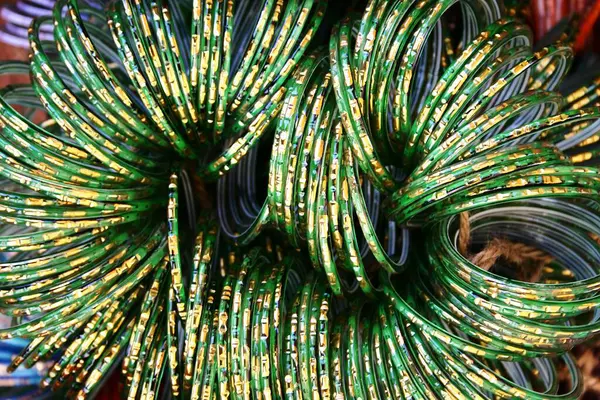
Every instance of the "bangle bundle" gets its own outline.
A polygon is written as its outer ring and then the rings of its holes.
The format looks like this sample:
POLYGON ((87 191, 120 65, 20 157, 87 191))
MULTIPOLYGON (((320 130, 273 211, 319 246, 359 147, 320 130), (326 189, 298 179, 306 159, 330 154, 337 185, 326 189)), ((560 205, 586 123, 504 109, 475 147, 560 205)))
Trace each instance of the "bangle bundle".
MULTIPOLYGON (((490 204, 534 196, 563 196, 596 195, 596 189, 585 177, 594 175, 596 170, 584 171, 581 179, 566 182, 562 176, 580 173, 567 163, 533 144, 522 148, 506 147, 511 144, 529 142, 543 136, 567 136, 577 127, 577 139, 590 135, 598 129, 598 109, 575 110, 573 114, 555 115, 562 105, 563 99, 550 91, 560 82, 570 63, 570 49, 563 45, 549 46, 535 53, 530 50, 530 33, 528 28, 510 19, 501 19, 488 26, 463 49, 434 84, 424 79, 437 75, 423 73, 420 84, 411 83, 414 75, 403 78, 416 62, 413 58, 423 52, 419 62, 428 63, 430 55, 423 50, 426 42, 418 34, 413 45, 404 47, 390 43, 388 27, 418 29, 435 37, 435 29, 424 22, 442 15, 444 7, 438 6, 430 13, 423 13, 417 4, 412 12, 408 3, 372 2, 373 8, 367 8, 355 40, 351 33, 354 21, 346 20, 333 32, 330 47, 333 81, 344 128, 358 165, 377 187, 392 194, 388 199, 388 214, 400 224, 421 217, 433 219, 490 204), (382 51, 401 83, 380 84, 372 59, 382 51), (523 178, 526 171, 519 167, 532 168, 537 161, 542 166, 565 166, 558 170, 551 169, 546 177, 540 168, 534 169, 535 178, 523 178), (393 180, 390 167, 400 168, 408 178, 401 182, 393 180), (392 19, 389 24, 379 22, 371 13, 392 19), (422 213, 431 208, 445 210, 441 213, 422 213), (371 93, 372 89, 385 90, 386 95, 371 93), (416 24, 411 17, 423 18, 423 24, 416 24), (395 21, 406 12, 406 22, 395 21), (408 7, 401 12, 388 7, 408 7), (418 86, 431 89, 416 92, 418 86), (522 158, 523 164, 512 162, 522 158), (408 68, 394 67, 398 63, 408 68), (502 160, 510 160, 510 167, 502 160)), ((464 2, 465 15, 475 25, 474 17, 497 18, 477 9, 477 2, 464 2)), ((557 139, 559 148, 567 146, 557 139)))
POLYGON ((531 28, 505 14, 496 0, 369 0, 363 14, 351 13, 332 28, 327 49, 315 41, 328 1, 319 0, 112 1, 103 9, 79 0, 59 0, 51 16, 35 19, 29 31, 30 63, 0 63, 0 75, 31 75, 31 84, 0 88, 0 222, 0 311, 13 319, 9 327, 0 327, 0 339, 21 337, 31 340, 10 363, 9 370, 47 360, 51 366, 41 384, 68 398, 93 398, 111 374, 119 374, 124 399, 303 398, 496 398, 575 399, 583 384, 569 350, 599 332, 598 280, 600 221, 597 217, 600 188, 595 150, 600 124, 596 81, 564 97, 555 91, 571 65, 572 52, 566 39, 533 51, 531 28), (216 210, 200 210, 193 182, 216 188, 216 210), (528 281, 514 272, 542 260, 528 281), (558 388, 559 369, 570 378, 568 388, 558 388), (51 30, 52 42, 41 35, 51 30))
MULTIPOLYGON (((596 131, 592 130, 587 135, 576 137, 573 135, 559 137, 570 146, 565 147, 565 152, 569 157, 572 163, 578 165, 585 165, 596 166, 598 155, 597 143, 600 138, 596 131)), ((600 77, 597 77, 587 84, 574 90, 566 95, 566 103, 564 106, 564 110, 573 112, 585 107, 596 106, 600 105, 599 97, 600 91, 600 77)), ((585 126, 584 125, 577 130, 582 130, 585 126)))
MULTIPOLYGON (((377 110, 375 96, 367 97, 378 76, 369 60, 373 54, 386 54, 390 32, 375 22, 387 15, 396 19, 398 14, 387 9, 393 3, 373 2, 364 15, 354 44, 350 39, 351 20, 344 21, 332 36, 330 49, 331 76, 318 66, 324 62, 318 52, 308 57, 292 79, 275 132, 268 171, 266 200, 261 204, 256 188, 266 167, 257 160, 260 148, 252 152, 242 166, 220 180, 218 186, 218 209, 224 233, 242 243, 250 242, 265 227, 275 227, 286 233, 293 246, 305 241, 315 267, 324 269, 336 295, 359 286, 369 296, 378 290, 364 267, 372 259, 390 273, 402 272, 408 246, 406 223, 418 224, 494 204, 536 197, 595 197, 598 193, 595 167, 573 167, 562 151, 594 134, 599 126, 599 111, 595 107, 562 111, 564 99, 552 91, 570 64, 570 49, 563 45, 550 46, 535 53, 530 49, 530 29, 511 19, 501 19, 486 27, 446 69, 429 93, 420 93, 423 105, 412 123, 406 122, 406 135, 399 135, 401 123, 395 120, 392 104, 385 103, 377 110), (396 141, 405 141, 389 148, 400 152, 379 157, 378 150, 396 141), (359 100, 349 98, 355 91, 365 96, 359 100), (373 38, 373 43, 361 44, 365 37, 373 38), (351 271, 355 279, 345 279, 346 271, 351 271), (359 52, 363 45, 370 50, 366 55, 359 52), (348 51, 352 44, 357 50, 354 56, 348 51), (356 86, 341 86, 344 80, 356 86), (366 247, 359 242, 364 236, 366 247)), ((418 53, 421 43, 405 44, 407 53, 418 53)), ((399 50, 393 47, 398 63, 404 59, 399 50)), ((396 84, 396 96, 405 96, 396 84)), ((402 24, 394 19, 387 24, 402 24)))
POLYGON ((373 296, 378 289, 369 270, 370 264, 377 263, 390 273, 401 272, 407 255, 408 241, 407 231, 381 217, 380 194, 367 180, 361 185, 359 171, 355 168, 354 157, 343 138, 342 127, 336 107, 330 74, 326 72, 327 58, 320 52, 308 57, 298 70, 285 97, 282 113, 275 131, 269 168, 267 199, 262 206, 244 207, 244 203, 257 202, 252 190, 246 190, 246 185, 236 190, 235 182, 256 184, 248 168, 240 168, 220 180, 218 190, 218 209, 224 233, 244 243, 249 242, 266 226, 271 224, 287 234, 291 245, 298 246, 305 241, 314 267, 324 270, 334 293, 339 296, 345 291, 353 291, 358 286, 366 295, 373 296), (239 210, 249 210, 242 216, 239 210))

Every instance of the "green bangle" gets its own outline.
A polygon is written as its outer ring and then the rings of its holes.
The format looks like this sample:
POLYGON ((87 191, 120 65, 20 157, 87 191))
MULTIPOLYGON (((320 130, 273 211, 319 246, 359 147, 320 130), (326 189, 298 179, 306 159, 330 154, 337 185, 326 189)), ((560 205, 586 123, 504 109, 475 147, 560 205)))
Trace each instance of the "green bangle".
POLYGON ((239 173, 225 178, 220 184, 218 203, 220 217, 227 235, 245 244, 257 235, 261 230, 270 226, 276 227, 285 232, 293 245, 298 246, 306 240, 311 260, 316 268, 323 268, 335 294, 340 296, 344 291, 351 292, 360 286, 364 293, 374 297, 376 290, 361 259, 370 253, 390 272, 400 271, 405 260, 408 241, 403 231, 401 249, 397 249, 397 226, 385 220, 388 229, 382 232, 379 219, 379 194, 369 187, 368 199, 363 198, 354 169, 352 154, 345 149, 341 126, 335 111, 330 75, 323 72, 324 58, 317 52, 306 58, 295 76, 297 80, 291 82, 283 106, 283 112, 276 130, 270 163, 267 199, 262 207, 252 205, 253 198, 243 199, 224 197, 224 187, 232 187, 232 179, 253 179, 253 173, 239 173), (354 206, 366 241, 361 249, 352 219, 344 216, 353 214, 354 206), (378 232, 389 236, 385 250, 378 238, 378 232), (254 218, 245 218, 253 211, 244 209, 251 206, 255 211, 254 218), (242 209, 238 215, 235 210, 238 203, 242 209), (347 278, 348 273, 356 275, 356 279, 347 278), (319 195, 326 190, 327 197, 319 195), (230 221, 240 224, 236 227, 230 221), (285 162, 291 158, 292 163, 285 162))

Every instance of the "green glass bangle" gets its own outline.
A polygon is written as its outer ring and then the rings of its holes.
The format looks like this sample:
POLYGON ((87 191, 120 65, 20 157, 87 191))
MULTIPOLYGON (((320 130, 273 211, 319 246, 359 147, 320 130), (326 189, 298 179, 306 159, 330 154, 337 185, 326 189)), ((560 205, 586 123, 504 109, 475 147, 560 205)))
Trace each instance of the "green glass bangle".
POLYGON ((243 169, 226 177, 220 183, 218 202, 220 219, 225 234, 236 239, 242 244, 250 242, 263 229, 272 226, 284 231, 294 247, 306 242, 313 265, 317 268, 323 268, 335 293, 339 295, 346 291, 354 291, 359 285, 365 294, 374 296, 376 290, 361 259, 369 252, 391 272, 401 271, 406 255, 407 235, 403 233, 401 245, 396 244, 398 227, 389 222, 384 234, 389 236, 387 246, 383 247, 379 240, 384 222, 379 220, 379 194, 368 185, 369 200, 365 200, 360 190, 352 156, 345 149, 341 125, 337 117, 330 76, 323 72, 326 59, 317 52, 304 60, 290 84, 276 131, 270 160, 267 198, 263 206, 253 205, 254 211, 246 210, 246 203, 255 202, 254 198, 239 198, 225 193, 225 188, 232 187, 232 179, 245 179, 247 172, 243 169), (345 216, 354 214, 355 208, 365 240, 360 244, 352 219, 345 216), (348 273, 355 274, 356 280, 345 278, 348 273), (234 204, 240 204, 241 211, 236 213, 234 204), (396 252, 392 256, 387 253, 389 249, 396 252), (327 197, 321 195, 326 189, 327 197))

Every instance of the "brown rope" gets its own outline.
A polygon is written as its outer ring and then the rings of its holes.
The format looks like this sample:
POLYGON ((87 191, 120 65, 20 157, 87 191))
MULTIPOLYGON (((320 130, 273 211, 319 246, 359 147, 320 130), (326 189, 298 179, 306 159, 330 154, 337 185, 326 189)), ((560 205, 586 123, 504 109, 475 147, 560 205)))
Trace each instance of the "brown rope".
POLYGON ((459 215, 459 233, 458 248, 460 252, 463 256, 468 257, 468 250, 470 245, 471 239, 471 232, 470 221, 468 212, 464 212, 459 215))
POLYGON ((600 393, 600 378, 599 374, 598 357, 594 348, 587 348, 577 359, 577 363, 584 378, 584 392, 589 391, 600 393))
MULTIPOLYGON (((471 228, 469 218, 469 213, 460 213, 459 220, 458 250, 473 263, 486 270, 490 269, 501 258, 509 262, 517 268, 517 278, 523 281, 536 282, 541 278, 544 267, 552 262, 553 258, 537 248, 520 243, 515 243, 504 239, 494 238, 478 254, 470 255, 468 250, 471 240, 471 228)), ((577 363, 583 376, 584 387, 582 399, 600 399, 600 343, 596 342, 592 347, 578 346, 574 350, 577 359, 577 363)), ((568 390, 572 389, 568 384, 571 378, 570 373, 565 364, 559 365, 558 374, 559 379, 568 390)), ((593 239, 600 242, 600 238, 594 237, 593 239)))
POLYGON ((543 268, 552 262, 553 258, 537 248, 520 243, 516 243, 505 239, 497 238, 492 239, 478 254, 470 255, 468 250, 471 240, 471 230, 468 213, 460 213, 459 225, 458 250, 474 264, 485 270, 490 270, 501 258, 516 266, 517 270, 517 279, 524 281, 535 282, 539 281, 543 272, 543 268))

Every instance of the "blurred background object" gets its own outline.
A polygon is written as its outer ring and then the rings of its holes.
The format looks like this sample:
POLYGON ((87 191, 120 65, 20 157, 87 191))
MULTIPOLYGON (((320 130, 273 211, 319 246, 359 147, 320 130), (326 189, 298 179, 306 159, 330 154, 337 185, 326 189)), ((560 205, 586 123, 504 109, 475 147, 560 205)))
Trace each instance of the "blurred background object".
POLYGON ((543 37, 562 21, 575 17, 577 29, 574 45, 575 51, 579 53, 583 51, 592 50, 598 51, 600 43, 597 38, 600 31, 597 22, 600 15, 600 1, 596 0, 535 0, 523 1, 509 0, 508 2, 515 6, 526 7, 525 13, 535 33, 537 40, 543 37))
POLYGON ((20 353, 23 348, 28 344, 28 341, 21 339, 13 339, 0 342, 0 399, 29 400, 50 398, 51 394, 41 392, 39 388, 39 382, 47 373, 47 363, 38 363, 27 369, 21 368, 9 374, 7 372, 7 368, 15 355, 20 353))
MULTIPOLYGON (((10 35, 9 30, 24 22, 26 18, 17 10, 17 4, 22 3, 30 3, 27 2, 12 0, 0 1, 0 60, 26 60, 28 54, 27 29, 28 25, 31 21, 31 16, 27 20, 27 25, 24 25, 24 29, 17 31, 18 35, 15 40, 15 36, 16 32, 10 35)), ((26 77, 20 76, 12 76, 9 75, 0 77, 0 86, 4 86, 8 84, 26 83, 26 77)))
MULTIPOLYGON (((46 16, 51 14, 54 4, 54 0, 14 0, 12 1, 4 1, 0 13, 0 17, 2 20, 2 24, 0 28, 0 42, 14 47, 28 49, 27 30, 33 18, 41 16, 46 16)), ((44 28, 45 32, 41 35, 43 40, 52 40, 53 37, 50 26, 44 28)))

